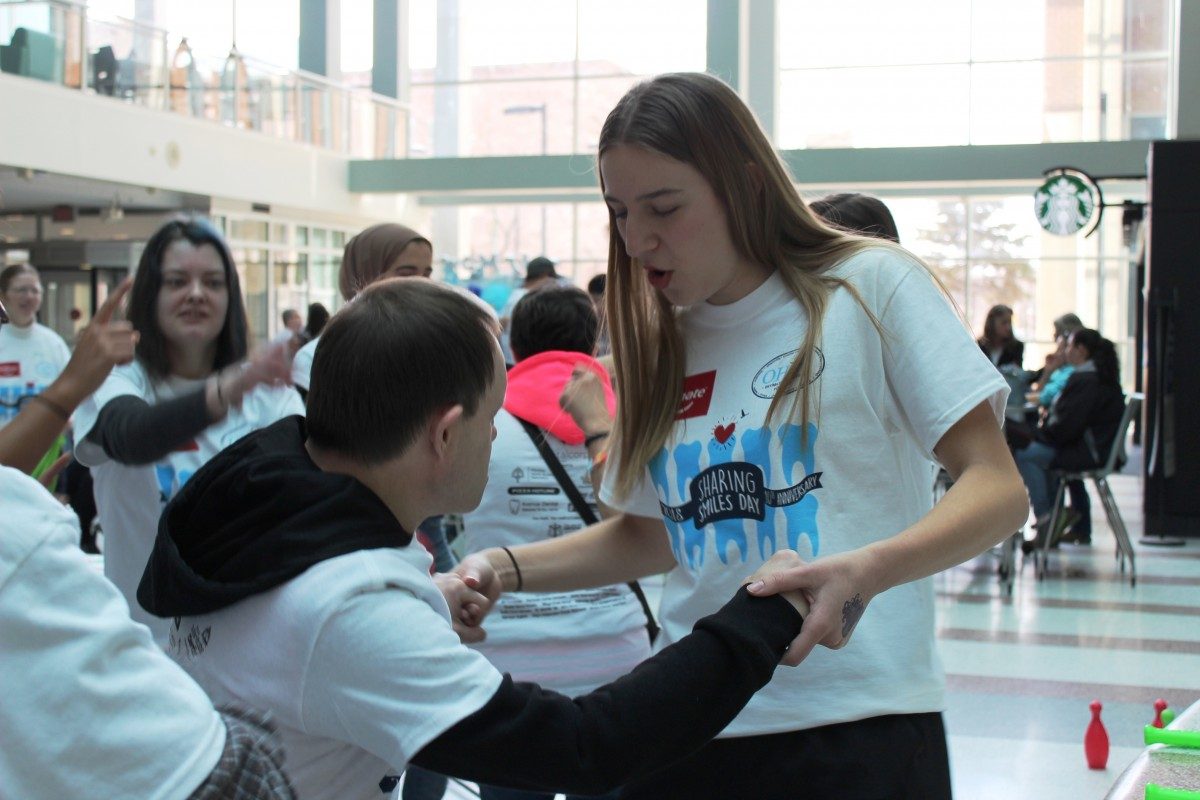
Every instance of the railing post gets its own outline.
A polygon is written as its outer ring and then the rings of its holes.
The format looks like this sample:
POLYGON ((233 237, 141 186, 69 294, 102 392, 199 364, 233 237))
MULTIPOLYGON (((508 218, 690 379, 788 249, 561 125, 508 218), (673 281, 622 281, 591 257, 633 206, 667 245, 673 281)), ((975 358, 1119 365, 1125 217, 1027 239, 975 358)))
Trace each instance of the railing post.
POLYGON ((88 85, 88 75, 89 71, 88 66, 89 47, 88 40, 88 10, 85 5, 79 13, 80 37, 79 35, 81 73, 80 90, 84 91, 88 85))

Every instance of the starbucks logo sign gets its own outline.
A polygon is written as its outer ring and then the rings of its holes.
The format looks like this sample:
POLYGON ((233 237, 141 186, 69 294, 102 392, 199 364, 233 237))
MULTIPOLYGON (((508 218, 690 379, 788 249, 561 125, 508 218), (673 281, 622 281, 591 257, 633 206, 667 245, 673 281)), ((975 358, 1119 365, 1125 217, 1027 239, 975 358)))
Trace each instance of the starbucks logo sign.
POLYGON ((1039 223, 1043 229, 1053 234, 1066 236, 1075 234, 1088 225, 1097 209, 1097 192, 1089 183, 1074 175, 1062 173, 1052 176, 1037 189, 1034 195, 1034 210, 1039 223))

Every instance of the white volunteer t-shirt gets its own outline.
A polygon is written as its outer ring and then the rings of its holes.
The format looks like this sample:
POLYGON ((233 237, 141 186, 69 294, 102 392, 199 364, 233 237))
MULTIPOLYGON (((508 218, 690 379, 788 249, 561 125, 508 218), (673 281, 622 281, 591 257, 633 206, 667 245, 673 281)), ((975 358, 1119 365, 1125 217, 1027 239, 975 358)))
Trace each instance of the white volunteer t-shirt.
MULTIPOLYGON (((838 289, 829 301, 814 369, 819 410, 810 423, 805 445, 798 420, 764 426, 767 408, 804 335, 806 316, 777 273, 743 300, 724 306, 701 304, 681 311, 678 320, 686 347, 686 381, 672 438, 651 462, 641 486, 624 502, 616 502, 609 482, 601 489, 604 502, 638 515, 663 517, 679 565, 666 578, 660 613, 662 647, 684 636, 698 618, 715 611, 776 549, 793 548, 808 560, 853 550, 903 531, 931 509, 931 451, 950 427, 981 402, 988 402, 1000 421, 1008 389, 928 275, 919 265, 884 248, 873 248, 848 259, 833 272, 851 282, 887 331, 883 339, 850 293, 838 289)), ((817 648, 798 669, 781 668, 722 735, 733 736, 776 733, 886 714, 938 711, 943 707, 944 678, 935 645, 932 582, 927 579, 895 587, 873 599, 846 649, 817 648)))
POLYGON ((131 395, 153 404, 196 390, 203 381, 173 379, 153 384, 143 367, 136 362, 116 368, 102 386, 78 408, 75 417, 77 459, 92 469, 97 510, 104 535, 104 573, 120 589, 130 607, 134 619, 147 625, 160 643, 165 645, 168 621, 151 615, 137 604, 136 591, 153 546, 162 509, 196 471, 223 448, 250 432, 293 414, 304 414, 304 406, 294 389, 259 387, 246 395, 241 406, 153 465, 124 465, 111 460, 98 445, 86 440, 105 404, 117 397, 131 395))
POLYGON ((5 692, 0 711, 0 793, 5 798, 56 798, 79 797, 170 800, 187 798, 209 774, 220 757, 225 742, 226 728, 203 691, 156 647, 145 627, 131 622, 126 603, 111 584, 96 573, 78 547, 78 521, 70 509, 55 501, 37 482, 12 469, 0 468, 0 495, 3 499, 0 530, 0 682, 5 692))
POLYGON ((292 359, 292 383, 304 391, 309 391, 310 383, 310 376, 316 348, 320 338, 318 336, 300 348, 292 359))
POLYGON ((0 428, 19 413, 22 398, 40 394, 59 376, 70 358, 70 351, 61 337, 51 329, 36 322, 24 329, 8 324, 0 326, 0 428))
MULTIPOLYGON (((571 592, 505 594, 486 618, 487 640, 475 647, 501 671, 571 696, 581 695, 626 673, 651 654, 642 606, 627 584, 571 592)), ((517 418, 502 409, 496 418, 497 435, 493 447, 487 487, 477 510, 464 516, 466 553, 499 546, 514 546, 564 535, 582 528, 583 523, 517 418)), ((547 440, 588 504, 594 502, 590 478, 590 461, 583 445, 567 445, 551 435, 547 440)))
POLYGON ((213 614, 183 618, 171 635, 170 654, 193 676, 218 705, 232 701, 271 712, 287 754, 285 768, 300 797, 310 800, 373 800, 387 795, 380 790, 430 741, 486 704, 500 687, 501 675, 480 655, 461 644, 451 625, 447 605, 429 575, 430 554, 415 542, 406 547, 360 551, 321 562, 284 585, 246 599, 213 614))

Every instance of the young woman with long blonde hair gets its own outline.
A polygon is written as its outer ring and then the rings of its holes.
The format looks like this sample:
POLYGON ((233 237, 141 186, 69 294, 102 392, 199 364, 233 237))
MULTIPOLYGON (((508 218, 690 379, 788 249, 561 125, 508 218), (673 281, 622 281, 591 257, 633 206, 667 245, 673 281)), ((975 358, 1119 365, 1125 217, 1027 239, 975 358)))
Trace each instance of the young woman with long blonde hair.
POLYGON ((682 763, 626 787, 622 797, 950 797, 950 780, 942 719, 944 681, 934 641, 932 575, 978 554, 1020 527, 1027 512, 1024 492, 1000 429, 1007 389, 921 262, 896 245, 835 230, 810 213, 749 109, 725 83, 704 74, 665 75, 634 87, 611 112, 600 135, 598 171, 611 222, 607 300, 619 396, 602 498, 621 514, 569 537, 469 557, 459 572, 486 590, 556 591, 668 572, 660 610, 663 646, 675 641, 776 550, 796 549, 808 563, 750 587, 757 594, 798 587, 810 597, 813 609, 784 661, 801 668, 780 671, 719 738, 682 763), (936 457, 957 481, 936 508, 931 508, 929 460, 936 457))

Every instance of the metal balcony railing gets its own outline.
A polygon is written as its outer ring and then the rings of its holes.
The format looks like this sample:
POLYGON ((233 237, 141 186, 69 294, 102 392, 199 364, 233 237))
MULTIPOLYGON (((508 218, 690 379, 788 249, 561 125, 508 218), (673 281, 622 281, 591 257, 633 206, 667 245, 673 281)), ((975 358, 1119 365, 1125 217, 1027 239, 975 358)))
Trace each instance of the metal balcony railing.
POLYGON ((408 105, 363 89, 345 86, 318 75, 267 64, 232 50, 225 57, 194 52, 186 37, 170 52, 167 31, 132 20, 99 16, 85 5, 67 0, 0 0, 0 70, 140 105, 312 145, 357 158, 407 158, 409 113, 408 105))

